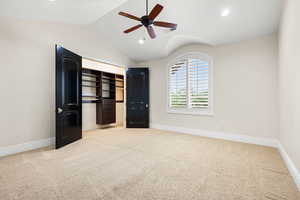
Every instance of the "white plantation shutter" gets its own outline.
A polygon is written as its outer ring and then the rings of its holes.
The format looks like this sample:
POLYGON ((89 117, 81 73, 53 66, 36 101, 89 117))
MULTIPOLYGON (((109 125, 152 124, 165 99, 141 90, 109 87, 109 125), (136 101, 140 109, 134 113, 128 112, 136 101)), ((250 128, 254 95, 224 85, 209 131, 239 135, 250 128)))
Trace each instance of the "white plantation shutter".
POLYGON ((189 108, 198 108, 207 109, 209 101, 208 103, 209 98, 208 93, 210 92, 208 91, 209 85, 209 64, 207 61, 203 61, 197 58, 198 59, 189 59, 188 65, 189 83, 189 108))
POLYGON ((180 60, 171 66, 169 70, 169 104, 171 108, 186 108, 188 103, 187 96, 187 60, 180 60))
POLYGON ((168 93, 169 101, 169 111, 187 114, 191 113, 192 114, 199 113, 208 114, 212 113, 211 100, 211 93, 212 93, 210 85, 211 81, 211 59, 207 56, 195 53, 182 56, 173 62, 169 67, 168 76, 169 74, 169 95, 168 93))

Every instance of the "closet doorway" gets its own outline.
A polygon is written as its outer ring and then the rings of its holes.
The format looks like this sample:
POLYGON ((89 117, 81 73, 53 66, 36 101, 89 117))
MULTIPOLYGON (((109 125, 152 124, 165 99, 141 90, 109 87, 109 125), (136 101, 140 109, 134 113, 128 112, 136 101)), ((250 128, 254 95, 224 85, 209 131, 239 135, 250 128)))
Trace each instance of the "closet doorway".
POLYGON ((82 138, 82 132, 92 130, 113 127, 123 127, 125 118, 124 114, 125 106, 124 102, 125 92, 125 82, 124 78, 125 72, 125 67, 118 66, 82 57, 60 46, 56 45, 56 148, 60 148, 66 145, 76 141, 82 138))
POLYGON ((124 127, 124 110, 125 82, 124 78, 125 72, 125 68, 91 59, 87 58, 82 58, 82 126, 82 130, 85 131, 114 127, 124 127))
POLYGON ((128 68, 126 71, 125 67, 115 65, 88 58, 84 58, 60 46, 56 46, 56 149, 76 141, 82 138, 82 131, 99 130, 106 128, 116 127, 125 128, 149 128, 149 73, 147 68, 128 68), (127 98, 127 106, 125 103, 125 95, 127 98), (126 95, 126 88, 128 91, 128 95, 126 95))

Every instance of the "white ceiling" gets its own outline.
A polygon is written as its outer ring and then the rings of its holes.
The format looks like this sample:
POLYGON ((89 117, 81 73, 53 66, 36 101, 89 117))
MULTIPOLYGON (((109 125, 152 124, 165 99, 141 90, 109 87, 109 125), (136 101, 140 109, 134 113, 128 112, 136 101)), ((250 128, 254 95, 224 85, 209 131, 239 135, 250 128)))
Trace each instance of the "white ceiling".
POLYGON ((150 11, 155 4, 159 3, 165 7, 156 20, 178 23, 178 30, 171 32, 166 29, 154 27, 158 37, 154 40, 151 40, 143 27, 136 31, 129 34, 123 34, 124 30, 130 27, 138 24, 138 22, 118 15, 119 11, 127 12, 137 16, 143 16, 145 13, 145 0, 57 0, 53 2, 46 0, 0 0, 0 16, 13 17, 24 19, 41 20, 67 23, 78 24, 89 24, 99 32, 99 37, 103 37, 111 43, 115 47, 134 60, 140 61, 162 57, 167 55, 180 46, 192 43, 201 43, 213 45, 236 42, 264 35, 270 34, 277 31, 282 7, 282 0, 149 0, 150 11), (231 13, 226 17, 221 17, 221 11, 226 8, 230 9, 231 13), (145 37, 146 39, 145 44, 139 45, 138 40, 145 37))
POLYGON ((76 24, 88 24, 92 23, 96 21, 101 17, 115 8, 119 6, 128 0, 57 0, 53 1, 45 0, 0 0, 0 16, 11 17, 22 19, 36 20, 43 21, 58 22, 76 24))
POLYGON ((203 43, 213 45, 236 42, 247 39, 253 38, 258 36, 270 34, 277 31, 280 18, 282 0, 149 0, 151 10, 156 3, 163 5, 164 9, 156 20, 178 23, 178 30, 171 32, 163 28, 153 27, 157 33, 157 39, 151 40, 143 27, 136 31, 129 34, 123 34, 122 31, 137 24, 137 21, 131 20, 116 14, 120 11, 124 11, 137 16, 141 16, 145 14, 145 3, 141 0, 129 0, 119 7, 101 18, 95 25, 100 32, 116 47, 131 58, 137 61, 141 61, 165 56, 180 46, 192 43, 203 43), (229 16, 225 17, 221 17, 221 12, 224 8, 228 8, 231 12, 229 16), (137 41, 143 37, 147 38, 145 44, 141 45, 137 41))

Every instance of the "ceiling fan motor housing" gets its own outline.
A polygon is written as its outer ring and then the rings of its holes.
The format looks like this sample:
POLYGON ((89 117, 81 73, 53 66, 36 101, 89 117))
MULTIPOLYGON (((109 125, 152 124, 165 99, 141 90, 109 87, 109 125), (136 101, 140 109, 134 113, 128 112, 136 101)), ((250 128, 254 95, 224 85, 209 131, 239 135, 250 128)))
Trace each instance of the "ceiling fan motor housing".
POLYGON ((146 27, 147 27, 152 24, 153 24, 153 20, 149 19, 149 18, 146 14, 146 16, 141 17, 141 21, 142 19, 141 23, 146 27))

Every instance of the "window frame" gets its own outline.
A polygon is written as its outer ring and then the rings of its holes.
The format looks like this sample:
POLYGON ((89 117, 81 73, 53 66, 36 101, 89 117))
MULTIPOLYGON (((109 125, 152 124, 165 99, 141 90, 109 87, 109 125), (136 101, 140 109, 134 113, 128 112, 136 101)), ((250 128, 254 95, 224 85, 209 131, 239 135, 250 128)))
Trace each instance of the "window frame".
MULTIPOLYGON (((209 55, 199 52, 190 52, 181 55, 172 59, 167 65, 167 113, 174 114, 196 115, 203 115, 212 116, 214 115, 213 104, 214 106, 213 92, 214 94, 213 87, 213 59, 209 55), (208 109, 194 108, 188 108, 190 104, 187 104, 187 108, 171 108, 170 105, 170 73, 169 75, 170 69, 174 64, 183 59, 190 59, 192 58, 196 59, 198 58, 202 60, 207 61, 209 64, 209 68, 208 66, 209 71, 208 76, 209 80, 208 83, 208 109)), ((189 102, 190 89, 189 72, 189 67, 187 67, 187 102, 189 102)))

